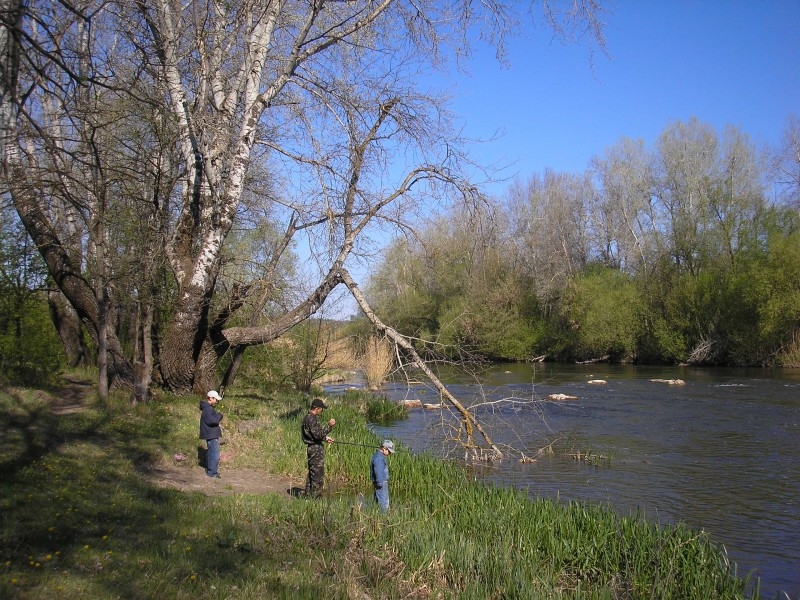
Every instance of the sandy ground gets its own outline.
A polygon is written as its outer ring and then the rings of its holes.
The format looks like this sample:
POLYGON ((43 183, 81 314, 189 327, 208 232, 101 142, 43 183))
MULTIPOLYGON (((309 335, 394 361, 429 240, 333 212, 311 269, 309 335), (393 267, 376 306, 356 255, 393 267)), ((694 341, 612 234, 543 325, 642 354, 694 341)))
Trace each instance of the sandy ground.
POLYGON ((273 493, 288 496, 297 496, 304 482, 294 481, 278 476, 271 475, 254 469, 240 469, 226 468, 223 462, 219 468, 220 478, 211 478, 206 475, 204 469, 192 461, 188 464, 180 463, 173 465, 159 465, 150 467, 146 472, 147 479, 157 486, 178 489, 184 491, 195 491, 210 495, 218 495, 248 493, 264 494, 273 493))

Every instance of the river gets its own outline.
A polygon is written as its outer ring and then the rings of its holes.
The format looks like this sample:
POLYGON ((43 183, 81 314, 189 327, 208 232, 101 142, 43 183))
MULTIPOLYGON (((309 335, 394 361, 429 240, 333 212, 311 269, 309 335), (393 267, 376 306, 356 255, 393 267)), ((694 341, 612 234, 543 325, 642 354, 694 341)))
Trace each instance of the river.
MULTIPOLYGON (((760 579, 760 597, 800 600, 800 370, 711 369, 562 364, 496 364, 482 373, 480 385, 465 376, 443 375, 448 387, 464 404, 472 406, 497 445, 512 447, 530 457, 551 443, 553 452, 540 454, 534 462, 519 462, 519 456, 472 468, 477 476, 497 485, 510 485, 527 491, 530 495, 568 501, 608 502, 619 515, 638 513, 658 524, 684 523, 692 529, 706 531, 713 541, 723 545, 741 576, 751 573, 760 579), (549 401, 549 394, 575 396, 575 400, 549 401), (594 455, 588 462, 571 456, 580 452, 594 455), (682 385, 652 380, 682 380, 682 385)), ((385 427, 373 427, 380 436, 393 438, 416 452, 428 451, 443 457, 448 451, 440 445, 442 424, 454 423, 446 411, 411 409, 408 420, 385 427)), ((392 399, 413 398, 429 404, 439 402, 438 393, 425 384, 389 383, 383 390, 392 399)))

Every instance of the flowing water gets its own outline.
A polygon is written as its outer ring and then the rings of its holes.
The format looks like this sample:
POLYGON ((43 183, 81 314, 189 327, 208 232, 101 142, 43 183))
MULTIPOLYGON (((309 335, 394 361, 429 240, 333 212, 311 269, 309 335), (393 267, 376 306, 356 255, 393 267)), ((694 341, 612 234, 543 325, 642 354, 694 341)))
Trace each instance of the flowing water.
MULTIPOLYGON (((503 461, 471 467, 477 476, 497 485, 510 485, 527 491, 530 495, 568 501, 592 501, 609 503, 619 515, 639 513, 657 524, 684 523, 692 529, 706 531, 714 541, 723 545, 741 577, 751 572, 760 579, 761 598, 800 598, 800 371, 669 368, 600 365, 502 364, 483 373, 480 386, 470 379, 443 375, 454 395, 474 410, 498 445, 507 445, 533 458, 541 448, 552 444, 553 453, 540 453, 534 462, 519 462, 519 453, 503 461), (576 400, 550 401, 547 396, 558 393, 575 396, 576 400), (672 385, 652 379, 682 380, 684 384, 672 385), (589 462, 570 455, 593 453, 589 462), (589 380, 604 380, 605 384, 592 384, 589 380)), ((416 452, 427 451, 443 456, 441 424, 455 424, 446 411, 412 409, 408 420, 386 427, 375 427, 377 434, 395 439, 416 452)), ((437 393, 426 385, 387 384, 384 390, 391 399, 416 398, 430 404, 440 401, 437 393)))

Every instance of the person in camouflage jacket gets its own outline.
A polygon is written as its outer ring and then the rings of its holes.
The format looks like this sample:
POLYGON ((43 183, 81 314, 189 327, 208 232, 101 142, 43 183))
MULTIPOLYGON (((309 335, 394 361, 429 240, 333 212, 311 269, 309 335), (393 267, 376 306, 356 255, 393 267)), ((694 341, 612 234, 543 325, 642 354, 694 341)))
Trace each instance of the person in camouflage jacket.
POLYGON ((328 436, 335 423, 335 419, 331 418, 325 426, 320 423, 319 417, 327 407, 321 398, 314 398, 309 411, 302 421, 301 433, 303 442, 307 447, 308 473, 305 489, 306 497, 319 498, 322 494, 324 479, 324 442, 332 443, 333 439, 328 436))

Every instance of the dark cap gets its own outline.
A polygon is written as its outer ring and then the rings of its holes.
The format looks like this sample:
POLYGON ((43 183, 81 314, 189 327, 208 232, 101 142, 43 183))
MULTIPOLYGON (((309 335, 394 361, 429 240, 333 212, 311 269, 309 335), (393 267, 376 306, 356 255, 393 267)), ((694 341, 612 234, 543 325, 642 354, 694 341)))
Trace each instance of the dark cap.
POLYGON ((312 400, 311 407, 312 409, 317 408, 321 408, 325 409, 329 408, 327 406, 321 398, 315 398, 312 400))

